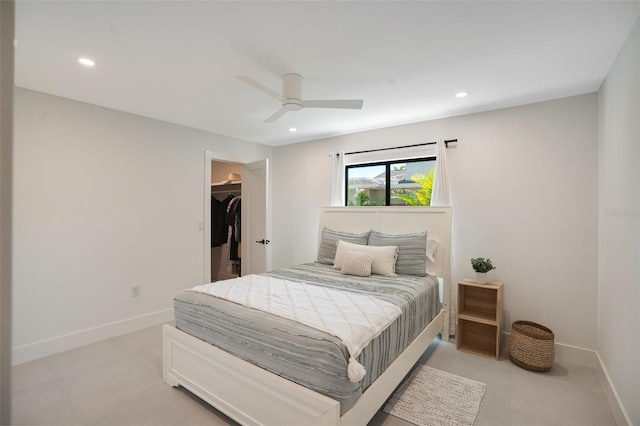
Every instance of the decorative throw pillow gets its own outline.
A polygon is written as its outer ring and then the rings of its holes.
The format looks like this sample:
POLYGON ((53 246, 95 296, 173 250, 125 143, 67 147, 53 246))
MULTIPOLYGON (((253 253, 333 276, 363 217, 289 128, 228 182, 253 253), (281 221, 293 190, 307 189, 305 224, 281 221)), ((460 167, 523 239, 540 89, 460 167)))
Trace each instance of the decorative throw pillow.
POLYGON ((396 273, 406 275, 425 276, 427 268, 427 232, 414 233, 408 234, 389 234, 378 232, 373 230, 370 232, 369 243, 370 246, 388 246, 393 245, 398 247, 399 251, 396 266, 396 273))
POLYGON ((439 241, 435 239, 429 238, 427 240, 427 245, 426 256, 428 260, 432 263, 435 263, 435 254, 439 245, 439 241))
POLYGON ((351 252, 347 252, 344 256, 341 270, 341 274, 355 275, 358 276, 367 277, 371 275, 372 264, 374 259, 373 255, 365 253, 351 252))
POLYGON ((341 270, 345 253, 350 252, 366 253, 373 256, 372 273, 390 276, 395 275, 396 263, 398 252, 398 246, 392 246, 378 247, 354 244, 340 240, 339 239, 334 262, 334 268, 341 270))
POLYGON ((326 227, 324 227, 322 232, 320 245, 319 246, 317 261, 324 264, 333 265, 336 253, 338 239, 356 244, 367 245, 369 236, 369 232, 356 234, 333 230, 326 227))

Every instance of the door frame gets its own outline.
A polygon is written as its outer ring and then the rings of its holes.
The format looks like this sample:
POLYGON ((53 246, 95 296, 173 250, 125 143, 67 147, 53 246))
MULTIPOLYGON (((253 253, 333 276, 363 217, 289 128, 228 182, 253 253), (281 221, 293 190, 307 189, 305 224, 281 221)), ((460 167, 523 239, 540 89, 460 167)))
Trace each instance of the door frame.
MULTIPOLYGON (((205 149, 204 162, 203 205, 204 203, 202 226, 200 226, 203 232, 203 254, 204 258, 203 277, 203 283, 211 283, 211 176, 212 170, 211 165, 212 161, 224 162, 241 164, 244 168, 247 164, 264 159, 271 160, 268 156, 250 159, 245 157, 240 153, 224 153, 205 149)), ((270 221, 271 213, 270 193, 267 189, 267 210, 266 214, 270 221)), ((267 179, 267 188, 269 188, 271 178, 269 173, 267 179)), ((243 215, 243 221, 248 220, 247 215, 243 215)), ((270 255, 267 260, 270 266, 270 255)))
POLYGON ((203 223, 202 229, 204 233, 203 237, 204 251, 204 260, 203 283, 211 283, 211 177, 212 169, 211 165, 212 161, 218 161, 223 162, 236 163, 244 165, 246 160, 242 158, 236 153, 224 153, 206 150, 205 153, 203 198, 204 202, 203 223))

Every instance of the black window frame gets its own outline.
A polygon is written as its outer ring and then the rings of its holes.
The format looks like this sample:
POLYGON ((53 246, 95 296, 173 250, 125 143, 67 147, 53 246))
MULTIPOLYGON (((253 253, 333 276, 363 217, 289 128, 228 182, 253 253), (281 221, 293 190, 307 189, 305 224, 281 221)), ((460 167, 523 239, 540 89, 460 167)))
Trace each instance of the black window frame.
POLYGON ((428 156, 428 157, 388 160, 373 162, 353 164, 345 166, 344 181, 344 206, 348 206, 349 196, 349 170, 358 168, 376 166, 385 166, 385 206, 391 206, 391 165, 401 163, 421 162, 430 161, 436 161, 437 157, 435 156, 428 156))

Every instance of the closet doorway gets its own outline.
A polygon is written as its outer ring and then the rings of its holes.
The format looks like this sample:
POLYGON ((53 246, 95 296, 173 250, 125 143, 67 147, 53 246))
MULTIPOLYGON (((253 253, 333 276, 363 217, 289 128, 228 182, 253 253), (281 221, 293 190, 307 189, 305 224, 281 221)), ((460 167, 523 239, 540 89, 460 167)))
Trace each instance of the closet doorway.
POLYGON ((271 265, 270 224, 269 159, 245 164, 232 156, 205 151, 204 219, 204 283, 270 270, 271 265), (230 206, 234 209, 229 216, 228 211, 230 206))
POLYGON ((243 164, 226 162, 213 160, 211 164, 211 202, 210 229, 211 247, 210 251, 211 263, 211 281, 223 280, 240 276, 242 268, 241 213, 243 164))

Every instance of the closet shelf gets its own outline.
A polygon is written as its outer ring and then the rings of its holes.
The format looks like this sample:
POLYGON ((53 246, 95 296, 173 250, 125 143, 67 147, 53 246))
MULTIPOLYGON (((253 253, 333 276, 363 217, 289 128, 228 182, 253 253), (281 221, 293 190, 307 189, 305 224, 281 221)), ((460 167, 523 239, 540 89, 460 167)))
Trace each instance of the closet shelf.
POLYGON ((241 185, 243 183, 240 181, 233 181, 231 182, 225 182, 215 183, 211 183, 211 187, 213 188, 214 187, 216 188, 228 186, 236 187, 241 185))
POLYGON ((241 182, 237 181, 239 182, 227 183, 215 184, 211 184, 211 194, 218 194, 230 192, 237 193, 241 192, 241 182))

